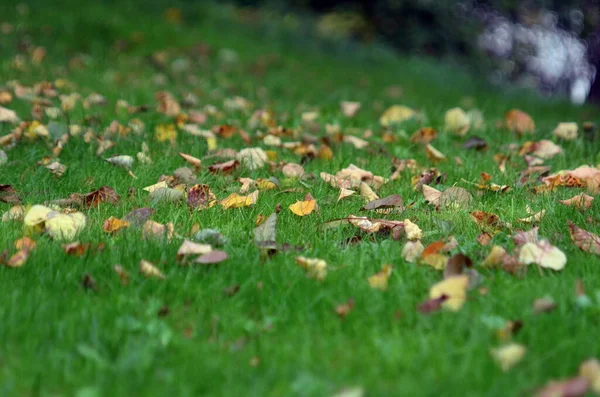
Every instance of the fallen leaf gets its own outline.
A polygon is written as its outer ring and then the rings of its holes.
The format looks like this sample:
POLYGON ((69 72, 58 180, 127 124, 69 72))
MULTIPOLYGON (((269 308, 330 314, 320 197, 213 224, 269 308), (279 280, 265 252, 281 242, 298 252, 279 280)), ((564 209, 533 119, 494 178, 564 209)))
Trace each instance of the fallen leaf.
POLYGON ((355 303, 354 301, 351 297, 347 302, 337 305, 336 304, 335 310, 336 314, 342 319, 343 319, 353 310, 355 303))
POLYGON ((445 129, 457 135, 463 136, 467 133, 470 128, 470 124, 471 122, 470 118, 462 109, 457 107, 447 110, 444 117, 445 125, 445 129))
POLYGON ((465 208, 471 205, 473 199, 471 194, 466 190, 462 188, 453 186, 449 188, 442 192, 439 198, 439 203, 440 207, 461 208, 465 208))
POLYGON ((87 207, 93 208, 98 207, 100 203, 104 203, 107 202, 115 206, 121 199, 114 189, 108 186, 101 186, 98 190, 88 193, 83 196, 83 204, 87 207))
POLYGON ((228 254, 224 251, 216 250, 212 251, 204 254, 197 258, 193 263, 206 264, 204 265, 211 264, 216 264, 224 261, 228 258, 228 254))
POLYGON ((217 163, 213 164, 210 166, 208 168, 211 173, 218 173, 229 174, 235 170, 239 165, 239 161, 235 160, 231 160, 221 163, 217 163))
POLYGON ((472 262, 470 258, 462 253, 458 253, 448 259, 444 269, 444 279, 448 278, 462 275, 466 269, 472 266, 472 262))
POLYGON ((442 153, 431 145, 432 144, 427 144, 426 147, 426 154, 427 158, 435 164, 436 163, 447 160, 447 157, 442 153))
POLYGON ((189 188, 187 196, 187 204, 190 209, 196 209, 201 210, 212 207, 217 201, 215 194, 211 190, 209 186, 205 184, 197 184, 189 188))
POLYGON ((574 243, 580 250, 594 254, 600 255, 600 236, 597 235, 578 227, 572 222, 568 221, 570 237, 574 243))
POLYGON ((512 237, 513 242, 518 246, 522 246, 524 244, 529 242, 533 243, 537 243, 539 241, 538 234, 539 227, 537 226, 528 231, 517 231, 512 237))
POLYGON ((365 200, 368 203, 379 199, 379 197, 371 188, 367 183, 363 182, 361 182, 359 186, 359 190, 360 194, 365 200))
POLYGON ((350 118, 355 116, 358 111, 359 111, 361 107, 361 103, 360 102, 350 101, 341 101, 340 104, 340 108, 342 112, 345 116, 350 118))
POLYGON ((382 266, 382 268, 379 272, 374 274, 368 278, 368 282, 372 289, 377 289, 383 291, 387 290, 388 286, 388 281, 391 275, 393 269, 391 265, 386 264, 382 266))
POLYGON ((420 313, 427 314, 438 311, 442 308, 443 303, 447 301, 449 297, 443 294, 436 298, 429 299, 421 303, 417 307, 417 309, 420 313))
POLYGON ((17 250, 26 249, 30 251, 31 251, 35 248, 37 244, 36 241, 28 237, 24 237, 15 241, 14 245, 17 250))
POLYGON ((259 148, 245 148, 240 151, 237 155, 237 161, 242 165, 246 167, 250 170, 253 170, 264 167, 267 161, 267 155, 263 149, 259 148))
POLYGON ((486 212, 479 210, 477 210, 470 213, 471 217, 480 228, 494 232, 501 229, 505 225, 496 214, 486 212))
POLYGON ((286 163, 282 168, 282 172, 286 177, 291 178, 299 178, 303 176, 305 172, 303 167, 299 164, 293 163, 286 163))
POLYGON ((412 109, 408 107, 400 105, 393 105, 386 110, 382 115, 379 120, 380 124, 385 127, 389 126, 396 123, 401 123, 408 120, 412 118, 416 115, 416 112, 412 109))
POLYGON ((113 233, 124 228, 126 228, 129 226, 129 222, 116 218, 112 216, 105 220, 105 221, 103 225, 103 231, 107 233, 113 233))
POLYGON ((420 257, 424 249, 423 244, 418 240, 414 241, 407 241, 404 246, 402 250, 401 255, 406 262, 413 263, 420 257))
POLYGON ((297 202, 289 206, 290 211, 296 215, 301 216, 305 216, 311 214, 315 210, 316 206, 316 200, 312 196, 307 200, 301 201, 297 201, 297 202))
POLYGON ((309 278, 314 278, 320 281, 324 280, 327 274, 327 264, 324 260, 316 258, 308 258, 303 256, 299 256, 294 259, 303 269, 305 269, 309 278))
POLYGON ((143 238, 148 239, 156 239, 161 240, 166 238, 168 242, 174 235, 174 226, 172 222, 165 224, 161 224, 157 222, 151 220, 147 220, 144 224, 142 228, 142 234, 143 238))
POLYGON ((591 390, 598 395, 600 392, 600 361, 595 358, 591 358, 583 362, 582 362, 579 368, 579 376, 587 379, 590 385, 591 390))
POLYGON ((10 185, 3 184, 1 185, 0 186, 0 201, 10 204, 20 204, 21 200, 17 193, 17 191, 10 185))
POLYGON ((175 203, 184 199, 185 195, 181 190, 171 188, 167 187, 162 187, 152 191, 149 195, 150 200, 155 204, 162 203, 175 203))
POLYGON ((236 193, 232 193, 226 198, 220 201, 220 203, 224 209, 245 207, 247 206, 254 205, 258 198, 259 192, 260 191, 256 190, 250 194, 246 196, 242 196, 236 193))
POLYGON ((155 184, 148 186, 144 187, 143 190, 148 192, 151 193, 159 189, 169 188, 169 186, 167 182, 163 180, 155 184))
POLYGON ((141 260, 139 266, 139 270, 141 274, 147 278, 153 278, 166 279, 166 276, 156 267, 151 263, 150 262, 145 260, 141 260))
MULTIPOLYGON (((344 188, 340 188, 339 196, 338 197, 337 201, 339 201, 344 198, 348 197, 356 193, 354 190, 352 190, 344 188)), ((365 208, 364 206, 363 208, 365 208)))
POLYGON ((463 144, 463 148, 466 149, 474 149, 478 151, 480 151, 484 150, 488 148, 488 144, 487 143, 484 139, 477 136, 472 136, 463 144))
POLYGON ((566 140, 575 140, 578 135, 578 126, 576 122, 560 122, 554 130, 553 135, 558 138, 566 140))
POLYGON ((456 312, 463 306, 466 301, 466 293, 469 282, 469 277, 465 275, 461 275, 459 276, 451 277, 439 282, 431 287, 429 295, 431 299, 439 298, 444 295, 449 298, 442 304, 443 308, 456 312))
POLYGON ((179 152, 179 155, 189 164, 196 170, 200 170, 202 164, 201 160, 195 157, 185 153, 179 152))
POLYGON ((532 118, 526 113, 517 109, 513 109, 506 113, 505 117, 506 127, 510 130, 520 135, 527 133, 532 133, 535 129, 535 124, 532 118))
POLYGON ((20 122, 20 120, 15 111, 8 109, 4 107, 0 106, 0 123, 11 123, 15 124, 20 122))
POLYGON ((85 243, 85 244, 78 241, 73 242, 68 244, 64 244, 62 247, 64 252, 68 254, 69 255, 76 256, 78 257, 83 255, 88 249, 90 245, 89 243, 85 243))
POLYGON ((67 168, 67 166, 57 161, 54 161, 44 167, 50 171, 50 172, 58 177, 60 177, 66 172, 67 168))
POLYGON ((105 161, 113 165, 129 170, 132 168, 134 162, 134 158, 132 156, 126 155, 118 155, 107 158, 106 157, 105 161))
POLYGON ((25 206, 17 205, 12 207, 6 212, 2 215, 2 222, 19 221, 23 221, 23 219, 25 215, 26 210, 25 206))
POLYGON ((257 245, 262 248, 276 248, 276 237, 277 217, 278 219, 277 213, 273 213, 261 224, 254 229, 254 240, 257 245))
POLYGON ((556 271, 561 270, 565 267, 567 260, 566 255, 561 250, 556 247, 551 245, 548 240, 542 240, 537 243, 528 242, 521 246, 519 253, 519 261, 525 265, 534 263, 542 267, 551 269, 556 271))
POLYGON ((506 250, 502 247, 495 244, 488 255, 484 260, 481 265, 484 267, 498 267, 503 264, 504 258, 507 254, 506 250))
POLYGON ((84 289, 89 290, 97 291, 98 289, 96 280, 88 273, 85 273, 83 277, 81 282, 84 289))
POLYGON ((7 267, 16 268, 22 267, 26 262, 28 259, 30 254, 30 250, 26 248, 22 248, 24 249, 21 249, 11 256, 5 264, 7 267))
POLYGON ((414 132, 410 138, 410 142, 413 143, 424 144, 428 144, 436 138, 438 134, 436 130, 430 127, 421 128, 414 132))
POLYGON ((519 344, 513 343, 497 348, 493 348, 490 352, 495 362, 499 365, 501 369, 505 372, 509 370, 517 364, 524 358, 526 351, 525 346, 519 344))
POLYGON ((409 240, 420 240, 422 237, 422 230, 419 228, 420 227, 408 219, 403 220, 404 226, 404 230, 406 235, 409 240))
POLYGON ((400 195, 395 194, 380 199, 376 199, 365 204, 362 209, 365 210, 390 209, 395 209, 402 210, 404 209, 403 200, 400 195))
POLYGON ((123 220, 129 222, 130 225, 136 227, 140 227, 156 212, 155 209, 147 207, 138 208, 133 210, 126 214, 123 220))
POLYGON ((519 222, 526 223, 539 223, 545 215, 546 211, 545 208, 538 212, 534 213, 527 206, 527 212, 531 214, 529 217, 523 218, 518 219, 519 222))
POLYGON ((209 253, 213 250, 211 245, 207 244, 202 244, 193 242, 189 240, 185 239, 179 248, 176 255, 177 260, 179 261, 187 256, 196 255, 201 255, 209 253))
POLYGON ((433 205, 437 208, 440 206, 440 200, 442 193, 442 192, 425 184, 425 185, 422 186, 422 192, 426 201, 427 202, 433 205))
POLYGON ((534 396, 537 397, 575 397, 584 396, 590 388, 589 380, 584 377, 579 376, 559 381, 551 381, 541 389, 537 390, 534 396))
POLYGON ((595 198, 584 193, 579 194, 569 199, 563 200, 558 201, 563 204, 568 206, 572 206, 579 210, 584 211, 590 209, 595 198))
POLYGON ((549 312, 555 309, 557 305, 555 301, 551 298, 549 297, 545 297, 543 298, 539 298, 534 300, 532 307, 533 312, 536 314, 545 313, 545 312, 549 312))

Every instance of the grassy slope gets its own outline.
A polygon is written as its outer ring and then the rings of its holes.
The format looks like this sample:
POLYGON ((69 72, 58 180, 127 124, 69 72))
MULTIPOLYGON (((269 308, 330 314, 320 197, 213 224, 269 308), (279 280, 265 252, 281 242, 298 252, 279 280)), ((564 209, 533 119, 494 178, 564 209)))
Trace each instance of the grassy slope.
MULTIPOLYGON (((422 316, 414 308, 426 297, 429 286, 442 278, 435 270, 404 263, 399 254, 403 244, 382 238, 342 250, 340 242, 355 233, 350 227, 325 231, 317 227, 326 220, 358 213, 363 201, 358 197, 336 203, 337 191, 316 179, 309 190, 318 200, 321 211, 301 219, 285 210, 280 214, 278 240, 309 246, 304 255, 326 259, 335 270, 322 285, 305 277, 289 252, 263 262, 250 238, 257 214, 269 215, 277 202, 286 207, 304 195, 263 192, 255 207, 224 211, 220 207, 190 215, 184 206, 158 205, 155 221, 173 221, 183 235, 196 223, 221 230, 230 240, 226 248, 231 260, 213 268, 181 268, 174 263, 178 240, 165 245, 140 239, 140 233, 132 230, 108 238, 101 230, 103 220, 149 204, 141 189, 184 164, 176 153, 181 150, 202 158, 207 149, 204 141, 180 134, 176 148, 155 141, 151 132, 147 140, 155 164, 135 167, 136 181, 94 156, 95 149, 73 138, 60 157, 71 168, 60 180, 34 163, 50 153, 45 143, 23 144, 8 152, 10 163, 0 169, 0 183, 12 184, 30 205, 109 185, 126 198, 129 186, 138 188, 137 196, 87 212, 89 223, 79 240, 106 243, 105 251, 76 258, 65 255, 59 244, 41 236, 29 262, 22 269, 0 269, 0 395, 71 395, 78 391, 112 395, 325 395, 345 386, 361 385, 372 395, 426 395, 437 394, 508 395, 530 390, 551 378, 573 375, 582 359, 598 354, 598 306, 583 311, 574 304, 573 282, 581 277, 592 296, 599 282, 598 259, 574 249, 566 231, 566 218, 582 225, 589 214, 598 219, 598 203, 585 215, 555 203, 578 192, 564 189, 547 196, 536 196, 522 188, 508 194, 475 196, 475 207, 514 223, 525 214, 525 204, 549 211, 539 229, 567 254, 570 262, 562 273, 532 271, 522 280, 501 272, 481 270, 490 293, 483 298, 474 292, 461 312, 422 316), (500 344, 482 319, 491 316, 524 320, 524 327, 514 340, 529 347, 526 359, 508 374, 502 373, 490 359, 489 349, 500 344), (388 292, 373 291, 365 280, 387 262, 395 265, 388 292), (160 263, 168 281, 144 280, 136 269, 141 258, 160 263), (550 315, 534 316, 529 306, 535 298, 551 295, 559 305, 550 315), (131 285, 122 288, 110 267, 118 262, 131 271, 131 285), (352 297, 357 302, 354 311, 341 322, 332 307, 352 297), (98 293, 84 292, 79 279, 88 271, 99 283, 98 293), (236 283, 242 287, 235 297, 225 297, 222 289, 236 283), (158 318, 158 309, 168 305, 171 315, 158 318), (261 357, 258 368, 248 365, 253 356, 261 357)), ((215 60, 192 67, 200 82, 193 89, 204 103, 220 106, 225 97, 240 95, 287 118, 285 126, 300 126, 302 109, 320 108, 320 121, 379 132, 377 121, 382 109, 397 102, 423 110, 431 126, 442 127, 444 111, 470 95, 485 114, 490 151, 481 154, 461 150, 461 140, 442 133, 434 145, 446 154, 461 156, 465 165, 458 169, 452 161, 438 166, 448 174, 447 187, 464 179, 477 180, 481 171, 491 173, 497 183, 513 184, 520 169, 510 168, 503 176, 491 158, 503 144, 516 140, 493 123, 514 106, 531 113, 539 129, 534 139, 546 137, 558 121, 585 121, 594 114, 587 108, 575 108, 563 102, 543 102, 522 93, 494 93, 456 69, 421 60, 378 59, 369 55, 329 55, 255 28, 239 27, 233 22, 211 17, 212 9, 197 11, 200 17, 187 26, 171 25, 126 6, 50 7, 41 5, 27 16, 16 16, 11 5, 3 20, 15 23, 50 54, 42 66, 20 72, 11 67, 16 33, 2 37, 0 73, 5 81, 18 78, 24 85, 64 77, 75 83, 83 96, 95 91, 107 96, 110 106, 90 111, 100 118, 99 132, 115 119, 126 122, 128 118, 114 114, 114 104, 119 97, 135 104, 153 103, 154 92, 160 89, 150 81, 156 72, 144 58, 156 49, 187 48, 201 39, 215 48, 234 48, 241 61, 227 68, 215 60), (135 31, 144 31, 145 41, 130 52, 117 57, 110 45, 135 31), (261 55, 277 53, 281 58, 261 77, 249 72, 250 66, 261 55), (70 53, 83 51, 92 56, 88 68, 70 73, 65 67, 70 53), (337 109, 340 99, 361 100, 364 109, 353 119, 344 118, 337 109), (401 84, 405 93, 399 101, 388 98, 383 91, 391 84, 401 84), (43 33, 45 24, 53 26, 53 35, 43 33)), ((411 187, 406 176, 381 188, 380 197, 396 192, 416 205, 401 216, 415 219, 425 233, 425 245, 444 236, 435 223, 436 218, 451 221, 461 250, 478 262, 488 253, 475 242, 479 231, 466 212, 436 214, 411 187)), ((335 148, 333 162, 318 160, 306 164, 306 172, 336 171, 354 161, 379 175, 389 176, 390 159, 343 146, 335 148)), ((563 144, 566 154, 548 162, 556 170, 593 162, 596 148, 582 141, 563 144)), ((402 137, 396 145, 384 144, 391 154, 428 164, 423 151, 402 137)), ((235 181, 202 171, 198 177, 222 198, 235 189, 235 181)), ((23 234, 19 223, 0 223, 1 249, 8 248, 23 234)), ((136 154, 142 141, 132 136, 124 138, 110 153, 136 154)), ((190 89, 183 76, 171 75, 166 88, 178 96, 190 89)), ((209 120, 208 125, 227 122, 244 126, 249 115, 228 112, 223 120, 209 120)), ((168 118, 151 111, 140 116, 149 131, 168 118)), ((8 105, 28 120, 29 105, 17 99, 8 105)), ((234 176, 269 177, 268 171, 240 171, 234 176)), ((78 122, 90 112, 79 109, 71 114, 71 122, 78 122)), ((242 147, 241 140, 220 141, 221 147, 242 147)), ((419 124, 408 123, 395 130, 411 133, 419 124)), ((282 160, 299 161, 291 152, 279 151, 282 160)), ((598 225, 586 225, 592 231, 598 231, 598 225)), ((3 135, 10 127, 0 126, 3 135)))

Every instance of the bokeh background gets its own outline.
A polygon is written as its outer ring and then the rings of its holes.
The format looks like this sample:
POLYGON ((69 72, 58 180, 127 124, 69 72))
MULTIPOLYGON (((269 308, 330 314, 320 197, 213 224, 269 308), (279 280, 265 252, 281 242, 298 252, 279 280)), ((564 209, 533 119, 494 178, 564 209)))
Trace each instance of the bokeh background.
POLYGON ((573 103, 600 102, 599 79, 594 79, 600 66, 600 0, 465 0, 451 1, 429 0, 238 0, 233 3, 241 9, 246 19, 275 17, 268 12, 278 13, 290 25, 302 26, 298 19, 302 13, 317 14, 317 30, 319 35, 331 40, 355 40, 361 42, 383 42, 404 53, 437 57, 457 62, 483 75, 496 85, 508 84, 530 87, 547 96, 568 96, 573 103))

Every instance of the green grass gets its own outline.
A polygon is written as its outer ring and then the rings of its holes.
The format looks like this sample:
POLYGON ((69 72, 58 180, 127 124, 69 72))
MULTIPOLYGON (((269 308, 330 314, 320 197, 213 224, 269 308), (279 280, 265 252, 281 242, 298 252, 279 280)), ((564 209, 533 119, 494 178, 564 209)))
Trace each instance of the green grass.
MULTIPOLYGON (((0 396, 192 395, 323 396, 351 386, 363 387, 367 395, 526 395, 549 380, 576 375, 580 361, 600 354, 597 341, 600 301, 595 299, 600 281, 599 257, 579 251, 568 238, 567 219, 597 234, 599 203, 583 213, 556 203, 581 191, 562 187, 548 195, 534 195, 530 189, 513 186, 525 165, 518 157, 503 175, 491 157, 509 143, 526 141, 495 125, 508 109, 519 108, 531 114, 538 128, 530 140, 546 139, 559 121, 599 121, 597 109, 573 106, 561 100, 542 100, 525 91, 492 89, 457 66, 424 59, 397 58, 380 48, 344 48, 344 44, 318 43, 285 28, 280 20, 240 25, 226 9, 204 6, 184 8, 184 24, 166 23, 154 3, 143 10, 125 5, 31 4, 28 14, 18 14, 14 5, 6 5, 0 21, 11 23, 16 30, 0 38, 0 85, 15 79, 27 87, 44 80, 67 79, 83 97, 95 91, 107 97, 108 106, 85 109, 80 105, 55 121, 61 127, 97 119, 90 127, 99 135, 114 119, 125 124, 134 116, 145 122, 145 135, 128 134, 102 156, 137 153, 146 141, 154 164, 134 166, 135 180, 95 155, 97 146, 72 137, 59 158, 69 169, 60 179, 35 163, 51 153, 50 142, 24 140, 7 152, 9 163, 0 167, 0 184, 12 184, 28 206, 111 185, 123 198, 118 204, 83 210, 89 221, 78 241, 107 244, 104 250, 74 257, 63 252, 60 242, 36 235, 37 246, 23 268, 0 267, 0 396), (188 238, 193 224, 220 230, 227 238, 228 260, 220 265, 180 267, 174 258, 182 239, 160 242, 142 239, 140 230, 130 229, 108 236, 101 228, 108 216, 122 217, 132 209, 152 205, 142 189, 186 164, 176 153, 182 151, 201 158, 207 155, 206 141, 180 132, 175 146, 155 141, 154 126, 173 120, 154 111, 154 93, 166 89, 178 97, 191 90, 200 98, 199 108, 212 103, 222 114, 208 119, 202 128, 228 123, 242 127, 254 138, 258 129, 246 127, 251 112, 224 110, 223 100, 238 95, 276 114, 279 125, 302 130, 301 112, 318 108, 320 129, 313 134, 322 137, 325 123, 337 123, 344 129, 373 130, 370 149, 358 150, 347 144, 334 144, 332 161, 316 159, 305 163, 306 172, 318 176, 304 184, 290 182, 299 192, 262 191, 255 206, 224 210, 220 206, 190 213, 185 204, 157 204, 153 221, 174 222, 177 233, 188 238), (441 130, 433 145, 451 158, 436 166, 448 175, 440 190, 453 185, 465 187, 475 196, 472 208, 493 212, 517 228, 528 204, 535 210, 547 209, 539 231, 569 256, 566 268, 560 272, 530 270, 524 278, 477 266, 490 250, 475 241, 480 232, 466 210, 435 212, 411 186, 409 173, 379 189, 380 198, 396 192, 414 206, 389 219, 411 219, 423 229, 425 245, 452 234, 485 278, 486 296, 472 290, 464 307, 457 313, 442 311, 425 317, 415 307, 427 298, 429 287, 443 278, 439 271, 405 262, 401 256, 402 242, 381 235, 344 249, 343 240, 361 233, 351 227, 323 229, 325 221, 361 212, 363 201, 358 195, 336 203, 338 191, 318 179, 321 171, 333 173, 352 163, 389 178, 392 157, 413 158, 430 167, 423 148, 408 142, 408 136, 421 125, 441 130), (296 252, 282 252, 266 260, 254 244, 252 232, 258 215, 269 216, 279 202, 282 206, 278 224, 278 241, 306 247, 301 255, 325 259, 332 270, 322 283, 309 279, 295 261, 296 252), (443 112, 462 103, 467 96, 484 113, 486 128, 478 133, 491 145, 485 153, 462 150, 463 139, 443 131, 443 112), (528 348, 524 360, 506 374, 490 358, 489 349, 503 345, 489 325, 495 319, 522 320, 525 327, 512 339, 528 348), (421 110, 425 119, 392 127, 397 143, 383 143, 378 119, 384 109, 397 102, 421 110), (480 172, 490 172, 495 183, 512 185, 508 194, 480 194, 460 180, 478 181, 480 172), (157 71, 147 59, 156 50, 166 50, 170 61, 181 59, 191 63, 188 72, 157 71), (24 70, 13 67, 19 40, 47 48, 47 58, 37 66, 23 52, 24 70), (316 198, 321 210, 301 219, 286 208, 308 192, 316 198), (366 279, 388 263, 395 265, 387 292, 372 289, 366 279), (141 258, 155 263, 167 276, 166 280, 146 279, 136 270, 141 258), (534 299, 551 295, 558 307, 549 314, 535 315, 530 307, 534 299), (148 113, 130 115, 114 112, 118 98, 135 105, 150 104, 148 113), (355 118, 345 118, 338 109, 340 100, 359 100, 363 107, 355 118), (143 32, 144 39, 122 54, 115 51, 115 41, 132 37, 133 32, 143 32), (593 303, 585 308, 576 303, 574 284, 581 278, 593 303), (353 298, 355 309, 342 321, 334 312, 335 306, 353 298), (192 47, 202 40, 214 50, 206 61, 193 55, 192 47), (131 284, 123 287, 111 267, 119 263, 130 272, 131 284), (86 272, 96 278, 98 291, 84 290, 80 281, 86 272), (219 51, 233 49, 239 58, 231 64, 221 62, 219 51), (86 68, 70 70, 68 60, 83 53, 86 68), (403 87, 402 98, 389 98, 384 91, 392 84, 403 87), (241 289, 230 298, 222 290, 238 283, 241 289), (257 63, 271 59, 263 73, 255 73, 257 63), (167 78, 161 87, 152 81, 159 72, 167 78), (440 219, 449 223, 451 231, 440 230, 440 219), (451 159, 458 155, 465 164, 458 168, 451 159), (158 316, 162 307, 170 308, 167 316, 158 316), (254 356, 261 360, 257 366, 249 365, 254 356), (386 155, 368 150, 384 147, 386 155)), ((238 170, 230 176, 212 175, 206 166, 215 160, 206 160, 197 180, 209 185, 220 200, 238 189, 237 177, 285 179, 280 172, 238 170)), ((555 171, 597 162, 598 143, 580 139, 562 144, 565 153, 545 162, 555 171)), ((13 242, 24 234, 21 222, 0 223, 0 250, 14 251, 13 242)), ((31 120, 31 103, 17 98, 5 106, 15 110, 23 120, 31 120)), ((219 148, 242 148, 245 144, 238 138, 218 140, 219 148)), ((278 161, 300 162, 299 155, 277 148, 278 161)), ((511 250, 510 231, 495 236, 495 242, 511 250)), ((1 124, 0 135, 8 134, 13 126, 1 124)), ((0 203, 1 213, 11 205, 0 203)), ((250 146, 262 146, 255 138, 250 146)))

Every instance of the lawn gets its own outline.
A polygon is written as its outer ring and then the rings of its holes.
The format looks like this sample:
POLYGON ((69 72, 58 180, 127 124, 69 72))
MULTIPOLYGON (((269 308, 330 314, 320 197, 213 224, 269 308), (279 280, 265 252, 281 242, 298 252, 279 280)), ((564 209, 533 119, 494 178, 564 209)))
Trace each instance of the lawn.
MULTIPOLYGON (((600 122, 599 110, 511 88, 492 87, 454 63, 396 56, 382 47, 313 39, 301 19, 271 15, 270 20, 216 6, 189 5, 166 12, 152 1, 147 6, 101 3, 86 5, 68 1, 2 5, 0 47, 0 106, 13 111, 22 122, 0 122, 0 138, 7 160, 0 168, 0 185, 11 185, 19 199, 4 186, 0 196, 0 214, 19 204, 25 213, 34 205, 55 206, 53 216, 78 211, 87 217, 85 226, 72 236, 67 226, 43 217, 39 223, 22 214, 0 223, 0 336, 0 396, 240 395, 277 396, 369 395, 529 395, 552 380, 577 377, 581 362, 599 355, 600 257, 577 247, 570 237, 568 221, 592 233, 600 233, 598 202, 585 209, 558 203, 581 193, 598 194, 592 180, 575 179, 575 187, 548 187, 537 174, 518 184, 530 157, 545 157, 546 175, 600 163, 598 137, 583 129, 584 122, 600 122), (566 254, 567 263, 561 271, 525 262, 523 249, 512 236, 536 227, 539 237, 566 254), (212 241, 212 249, 226 252, 228 259, 212 264, 195 263, 196 256, 177 258, 184 239, 198 242, 198 231, 216 229, 226 241, 212 241), (430 187, 439 191, 458 186, 473 196, 469 203, 456 193, 441 204, 414 187, 422 172, 431 171, 430 187), (372 173, 335 181, 356 192, 338 201, 340 188, 324 181, 320 173, 334 174, 353 164, 372 173), (243 148, 261 148, 267 155, 219 173, 209 166, 231 160, 243 148), (445 113, 454 107, 479 111, 482 117, 459 115, 471 126, 464 137, 452 132, 445 113), (368 232, 347 222, 349 215, 396 221, 394 231, 368 232), (153 208, 149 221, 108 232, 110 216, 121 220, 138 208, 153 208), (472 282, 464 300, 465 287, 430 302, 430 288, 445 278, 472 282), (363 208, 370 199, 365 184, 380 198, 400 194, 404 205, 378 212, 363 208), (422 127, 433 127, 438 135, 430 144, 447 157, 439 160, 410 137, 422 127), (517 134, 505 114, 519 108, 536 122, 532 133, 517 134), (277 210, 276 244, 255 242, 255 228, 268 229, 265 219, 277 210), (491 351, 524 346, 525 354, 503 370, 491 351), (393 105, 407 106, 410 118, 382 126, 381 115, 393 105), (575 140, 561 140, 552 134, 559 122, 577 122, 580 132, 575 140), (301 217, 288 208, 310 193, 319 207, 301 217), (402 248, 418 240, 429 250, 409 263, 402 248), (537 146, 522 146, 547 138, 563 150, 552 157, 537 146), (191 201, 196 183, 209 186, 215 199, 191 201), (482 265, 495 245, 507 251, 497 266, 482 265), (327 274, 311 265, 303 269, 296 257, 324 259, 327 274), (104 161, 118 154, 135 158, 130 169, 104 161), (120 199, 85 195, 104 186, 112 188, 120 199), (351 117, 342 112, 340 101, 360 102, 360 109, 351 117), (495 214, 498 221, 475 223, 476 211, 495 214), (141 260, 149 261, 165 278, 139 269, 141 260), (481 151, 463 146, 474 135, 483 139, 481 151), (302 164, 304 175, 298 178, 291 174, 288 163, 302 164), (143 189, 162 181, 170 187, 151 194, 143 189), (491 175, 490 181, 505 188, 494 191, 488 181, 481 187, 481 172, 491 175), (412 159, 418 165, 395 172, 400 160, 412 159), (201 159, 201 166, 189 165, 179 152, 201 159), (67 167, 62 176, 51 166, 53 160, 67 167), (252 178, 244 194, 239 178, 252 178), (528 207, 539 216, 527 224, 528 207), (408 233, 408 219, 422 230, 408 233), (172 222, 173 233, 156 231, 172 222), (496 160, 508 155, 504 172, 496 160), (257 191, 258 199, 235 199, 257 191), (15 253, 28 255, 25 261, 16 261, 15 253), (469 257, 473 267, 460 269, 465 261, 469 257), (380 186, 373 174, 388 180, 380 186), (462 303, 455 312, 449 303, 462 303)), ((518 127, 528 128, 527 119, 517 118, 518 127)), ((541 243, 534 241, 526 247, 535 251, 541 243)), ((203 261, 218 261, 214 253, 203 261)))

